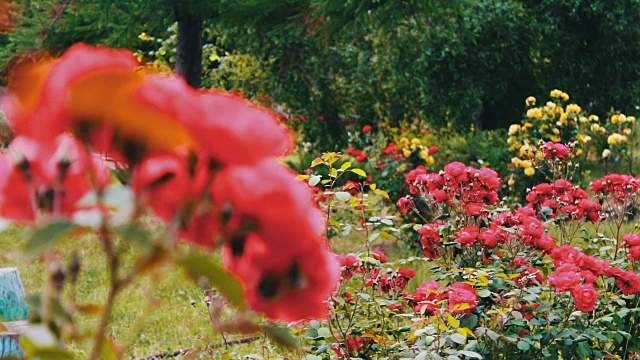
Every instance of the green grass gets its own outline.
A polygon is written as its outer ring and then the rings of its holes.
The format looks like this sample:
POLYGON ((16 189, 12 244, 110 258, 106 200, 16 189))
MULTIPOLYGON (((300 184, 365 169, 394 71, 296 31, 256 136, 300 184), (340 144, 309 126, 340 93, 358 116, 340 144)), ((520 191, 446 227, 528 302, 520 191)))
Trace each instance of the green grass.
MULTIPOLYGON (((167 351, 219 343, 223 341, 222 336, 214 331, 208 319, 203 289, 194 284, 176 265, 168 265, 152 275, 143 276, 129 286, 120 296, 114 307, 108 333, 122 349, 124 358, 136 358, 167 351)), ((79 305, 104 303, 108 292, 108 268, 99 243, 93 237, 63 240, 56 250, 63 264, 67 262, 71 253, 75 251, 80 255, 82 269, 77 282, 76 299, 79 305)), ((0 263, 2 267, 18 267, 27 294, 36 294, 42 291, 44 283, 44 267, 42 261, 24 259, 20 253, 24 243, 21 229, 11 229, 0 234, 0 263)), ((278 348, 266 339, 260 339, 248 344, 240 344, 214 350, 201 358, 223 358, 227 355, 239 359, 241 355, 256 354, 268 359, 288 352, 278 348)), ((76 327, 89 335, 95 330, 98 321, 97 316, 76 312, 76 327)), ((78 359, 87 358, 91 348, 90 341, 70 341, 66 345, 78 359)), ((131 264, 139 250, 128 244, 119 244, 124 264, 131 264)), ((68 299, 71 295, 67 285, 63 297, 68 299)))

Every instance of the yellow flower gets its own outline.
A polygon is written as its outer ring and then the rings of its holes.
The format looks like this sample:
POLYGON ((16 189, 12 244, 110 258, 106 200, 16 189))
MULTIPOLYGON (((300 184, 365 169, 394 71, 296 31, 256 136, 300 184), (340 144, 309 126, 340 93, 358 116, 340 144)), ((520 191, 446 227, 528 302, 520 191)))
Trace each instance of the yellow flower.
POLYGON ((588 119, 591 121, 597 122, 598 120, 599 122, 599 117, 596 115, 590 115, 588 119))
POLYGON ((597 124, 592 124, 590 128, 591 131, 594 132, 598 132, 601 128, 601 126, 597 124))
POLYGON ((583 152, 583 150, 581 149, 577 149, 575 153, 576 156, 578 156, 582 154, 583 152))
POLYGON ((410 143, 410 141, 405 137, 401 138, 400 141, 401 143, 403 148, 405 148, 409 147, 410 143))
POLYGON ((529 176, 533 176, 535 173, 535 169, 532 167, 528 167, 524 169, 524 171, 525 175, 529 176))
POLYGON ((536 103, 536 98, 532 96, 528 96, 530 97, 527 97, 525 102, 527 106, 534 106, 536 103))
POLYGON ((402 164, 397 167, 397 171, 401 173, 406 171, 406 165, 404 164, 402 164))
POLYGON ((508 135, 514 135, 519 131, 520 127, 520 125, 516 124, 514 124, 509 127, 508 135))
POLYGON ((611 151, 609 149, 605 149, 602 154, 602 158, 605 159, 609 157, 610 157, 611 153, 611 151))
POLYGON ((586 117, 582 116, 580 116, 579 121, 582 123, 588 122, 588 119, 586 117))
POLYGON ((534 126, 533 125, 533 124, 529 122, 526 122, 522 127, 523 131, 527 131, 534 126))
POLYGON ((559 129, 555 128, 552 129, 553 134, 557 135, 561 134, 560 133, 559 129))
POLYGON ((551 136, 550 139, 552 142, 560 142, 561 140, 561 138, 559 136, 555 135, 556 136, 551 136))
POLYGON ((555 89, 550 92, 550 96, 556 98, 560 98, 562 95, 562 91, 557 89, 555 89))
POLYGON ((421 143, 420 139, 416 138, 413 138, 411 141, 411 145, 417 146, 421 144, 421 143))
POLYGON ((526 114, 528 118, 532 118, 541 119, 542 117, 542 113, 540 109, 538 108, 531 108, 533 109, 529 109, 526 114))
POLYGON ((632 116, 628 116, 630 117, 627 117, 627 121, 631 123, 635 123, 636 119, 636 118, 632 116))
POLYGON ((612 124, 616 124, 618 121, 618 119, 619 115, 615 114, 616 115, 612 115, 610 120, 612 124))
POLYGON ((570 112, 577 113, 581 112, 581 107, 576 104, 568 104, 566 108, 567 112, 570 112))
POLYGON ((561 96, 564 101, 568 101, 570 97, 569 96, 567 93, 562 92, 561 96))
POLYGON ((428 149, 422 149, 419 153, 420 158, 421 158, 425 160, 429 157, 429 154, 428 149))
POLYGON ((514 180, 513 176, 511 176, 508 181, 508 185, 511 186, 513 186, 515 183, 515 178, 514 180))
POLYGON ((546 107, 551 110, 555 110, 556 106, 557 105, 553 102, 549 101, 546 103, 546 107))
POLYGON ((427 166, 428 165, 433 165, 435 162, 434 158, 432 157, 434 156, 428 156, 426 159, 427 166))
POLYGON ((623 134, 627 135, 631 134, 631 129, 627 128, 623 129, 623 134))
POLYGON ((138 38, 143 41, 150 41, 151 39, 151 37, 147 34, 145 33, 147 32, 142 32, 142 33, 138 35, 138 38))
POLYGON ((619 122, 623 123, 627 121, 627 117, 623 114, 620 114, 618 117, 619 122))
POLYGON ((589 142, 592 138, 588 135, 577 134, 577 140, 581 142, 581 143, 585 143, 589 142))
POLYGON ((403 151, 403 155, 407 158, 411 156, 412 152, 412 151, 408 149, 404 149, 403 151))
POLYGON ((513 157, 511 160, 511 163, 515 165, 516 164, 520 161, 522 161, 521 159, 517 157, 513 157))
POLYGON ((626 136, 617 133, 613 133, 615 134, 612 134, 608 137, 607 142, 608 144, 613 145, 620 143, 626 142, 627 140, 626 136))
POLYGON ((519 156, 522 157, 532 157, 533 155, 532 151, 531 150, 531 146, 527 144, 526 144, 519 148, 519 156))

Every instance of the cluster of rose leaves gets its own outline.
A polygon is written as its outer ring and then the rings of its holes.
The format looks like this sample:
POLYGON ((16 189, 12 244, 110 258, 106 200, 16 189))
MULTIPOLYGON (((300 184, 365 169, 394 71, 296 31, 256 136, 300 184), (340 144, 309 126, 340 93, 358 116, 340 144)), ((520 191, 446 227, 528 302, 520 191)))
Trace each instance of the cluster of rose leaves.
MULTIPOLYGON (((464 248, 478 245, 486 251, 507 243, 523 245, 532 251, 551 258, 555 266, 553 273, 548 276, 547 284, 559 292, 569 291, 574 299, 575 307, 583 311, 593 311, 599 296, 595 286, 598 277, 611 277, 625 296, 640 292, 640 275, 631 269, 626 270, 611 265, 609 260, 602 260, 586 254, 581 250, 571 245, 557 246, 554 239, 545 233, 545 226, 540 219, 557 217, 564 221, 601 221, 601 206, 597 201, 589 200, 585 190, 574 186, 568 181, 562 180, 536 185, 527 198, 529 203, 512 211, 491 215, 487 207, 496 203, 500 180, 494 170, 484 168, 479 170, 454 161, 438 173, 429 173, 423 168, 418 168, 405 175, 410 193, 432 203, 460 209, 460 214, 484 221, 471 221, 472 225, 466 225, 454 234, 454 241, 464 248)), ((590 189, 598 196, 633 194, 638 192, 639 179, 628 175, 609 174, 602 179, 594 181, 590 189)), ((439 229, 445 222, 426 223, 419 230, 424 255, 429 258, 440 258, 441 235, 439 229)), ((434 294, 442 293, 437 282, 420 284, 415 294, 405 296, 417 303, 416 312, 423 305, 439 306, 434 294), (429 289, 425 293, 419 289, 429 289)), ((526 267, 516 283, 523 286, 544 284, 544 277, 536 267, 526 267)), ((636 259, 640 249, 640 234, 627 234, 622 237, 628 245, 631 259, 636 259)), ((412 196, 399 199, 398 206, 404 214, 414 207, 412 196)), ((544 155, 563 157, 562 146, 547 146, 551 151, 544 155)), ((529 265, 527 261, 520 261, 519 265, 529 265)), ((444 293, 454 290, 449 287, 444 293)))
POLYGON ((222 247, 224 265, 244 283, 247 302, 254 309, 274 319, 293 320, 326 316, 326 301, 335 289, 340 270, 323 237, 325 222, 323 213, 312 203, 310 189, 278 161, 277 157, 291 151, 292 137, 273 112, 252 104, 237 94, 191 88, 179 77, 141 71, 136 58, 128 51, 76 44, 60 57, 22 63, 12 74, 9 93, 2 98, 2 106, 17 136, 0 157, 0 216, 21 223, 42 223, 43 219, 79 219, 89 213, 107 220, 110 208, 103 202, 82 206, 78 202, 92 191, 101 198, 110 182, 109 166, 124 167, 132 171, 131 186, 134 194, 136 213, 149 207, 187 242, 211 249, 222 247))

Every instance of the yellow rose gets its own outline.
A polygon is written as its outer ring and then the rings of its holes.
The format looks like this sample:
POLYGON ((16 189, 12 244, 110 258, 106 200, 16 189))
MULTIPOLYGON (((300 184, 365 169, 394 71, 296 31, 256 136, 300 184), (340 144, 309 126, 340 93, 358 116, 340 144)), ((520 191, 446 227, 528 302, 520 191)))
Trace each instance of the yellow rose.
POLYGON ((533 125, 533 124, 529 122, 526 122, 522 127, 523 131, 527 131, 534 126, 533 125))
POLYGON ((421 143, 420 139, 416 138, 413 138, 411 141, 411 145, 417 146, 421 144, 421 143))
POLYGON ((583 152, 583 150, 581 149, 577 149, 575 153, 576 156, 578 156, 582 154, 583 152))
POLYGON ((576 104, 568 104, 566 108, 567 112, 579 113, 582 110, 580 106, 576 104))
POLYGON ((428 156, 426 159, 427 166, 428 165, 433 165, 435 162, 434 158, 432 157, 434 156, 428 156))
POLYGON ((618 117, 619 122, 623 123, 627 121, 627 117, 623 114, 620 114, 618 117))
POLYGON ((580 116, 579 121, 582 123, 588 122, 588 119, 586 117, 582 116, 580 116))
POLYGON ((627 121, 631 123, 635 123, 636 119, 636 118, 632 116, 628 116, 630 117, 627 117, 627 121))
POLYGON ((559 136, 555 135, 556 136, 551 136, 550 139, 551 141, 556 142, 560 142, 561 140, 561 138, 559 136))
POLYGON ((533 176, 535 173, 535 169, 532 167, 528 167, 524 169, 524 171, 525 175, 529 176, 533 176))
POLYGON ((590 128, 591 131, 594 132, 598 132, 601 127, 599 126, 601 125, 596 124, 592 124, 590 128))
POLYGON ((428 149, 422 149, 419 153, 420 158, 425 159, 426 161, 429 156, 429 154, 428 149))
POLYGON ((590 115, 588 119, 591 121, 597 122, 598 120, 599 122, 599 117, 596 115, 590 115))
POLYGON ((520 161, 521 161, 521 159, 517 157, 513 157, 511 160, 511 163, 515 165, 516 164, 520 161))
POLYGON ((514 180, 513 176, 511 176, 508 181, 508 185, 511 186, 513 186, 515 183, 515 178, 514 180))
POLYGON ((549 101, 546 103, 546 107, 551 110, 555 110, 556 106, 557 105, 553 102, 549 101))
POLYGON ((538 108, 532 108, 527 111, 526 116, 529 118, 534 118, 538 119, 542 118, 542 113, 540 109, 538 108))
POLYGON ((562 93, 563 92, 557 89, 555 89, 550 92, 550 96, 556 98, 560 98, 562 93))
POLYGON ((401 173, 406 171, 406 168, 405 164, 402 164, 398 166, 397 169, 398 172, 402 172, 401 173))
POLYGON ((569 96, 567 93, 562 92, 561 94, 561 98, 565 101, 568 101, 570 97, 569 96))
POLYGON ((509 127, 508 135, 512 136, 513 135, 514 135, 519 131, 520 127, 520 125, 516 124, 514 124, 509 127))
POLYGON ((615 134, 612 134, 608 137, 607 142, 608 144, 613 145, 626 142, 627 140, 626 136, 617 133, 613 133, 615 134))
POLYGON ((616 124, 618 121, 618 119, 619 115, 615 114, 616 115, 612 115, 610 120, 612 124, 616 124))
POLYGON ((532 96, 528 96, 530 97, 527 97, 525 102, 527 106, 534 106, 536 103, 536 98, 532 96))
POLYGON ((611 151, 609 149, 605 149, 602 154, 602 158, 604 159, 608 158, 611 154, 611 151))
POLYGON ((559 129, 555 128, 553 128, 552 131, 555 135, 559 135, 560 133, 559 129))
POLYGON ((404 149, 403 151, 403 155, 407 158, 411 156, 412 152, 412 151, 408 149, 404 149))

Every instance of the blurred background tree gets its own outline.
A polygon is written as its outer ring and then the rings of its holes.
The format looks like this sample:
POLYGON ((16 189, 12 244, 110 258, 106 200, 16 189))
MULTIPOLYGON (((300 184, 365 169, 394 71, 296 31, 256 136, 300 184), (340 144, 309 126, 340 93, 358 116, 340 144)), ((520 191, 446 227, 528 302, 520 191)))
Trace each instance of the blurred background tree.
POLYGON ((14 30, 0 37, 0 64, 7 64, 15 55, 43 48, 58 53, 77 41, 136 49, 185 75, 192 85, 237 90, 254 99, 266 99, 265 95, 285 113, 307 141, 318 142, 325 148, 337 148, 344 144, 347 129, 357 129, 366 124, 383 126, 401 124, 416 118, 462 131, 499 128, 517 121, 522 117, 522 102, 528 95, 543 96, 552 88, 563 88, 591 112, 604 114, 613 104, 629 114, 635 110, 640 96, 639 28, 640 2, 633 0, 611 2, 603 0, 452 0, 370 0, 356 1, 334 0, 223 0, 141 1, 107 0, 14 0, 19 9, 19 21, 14 30), (155 41, 145 40, 141 33, 151 36, 155 41), (163 46, 171 51, 158 51, 163 46))

